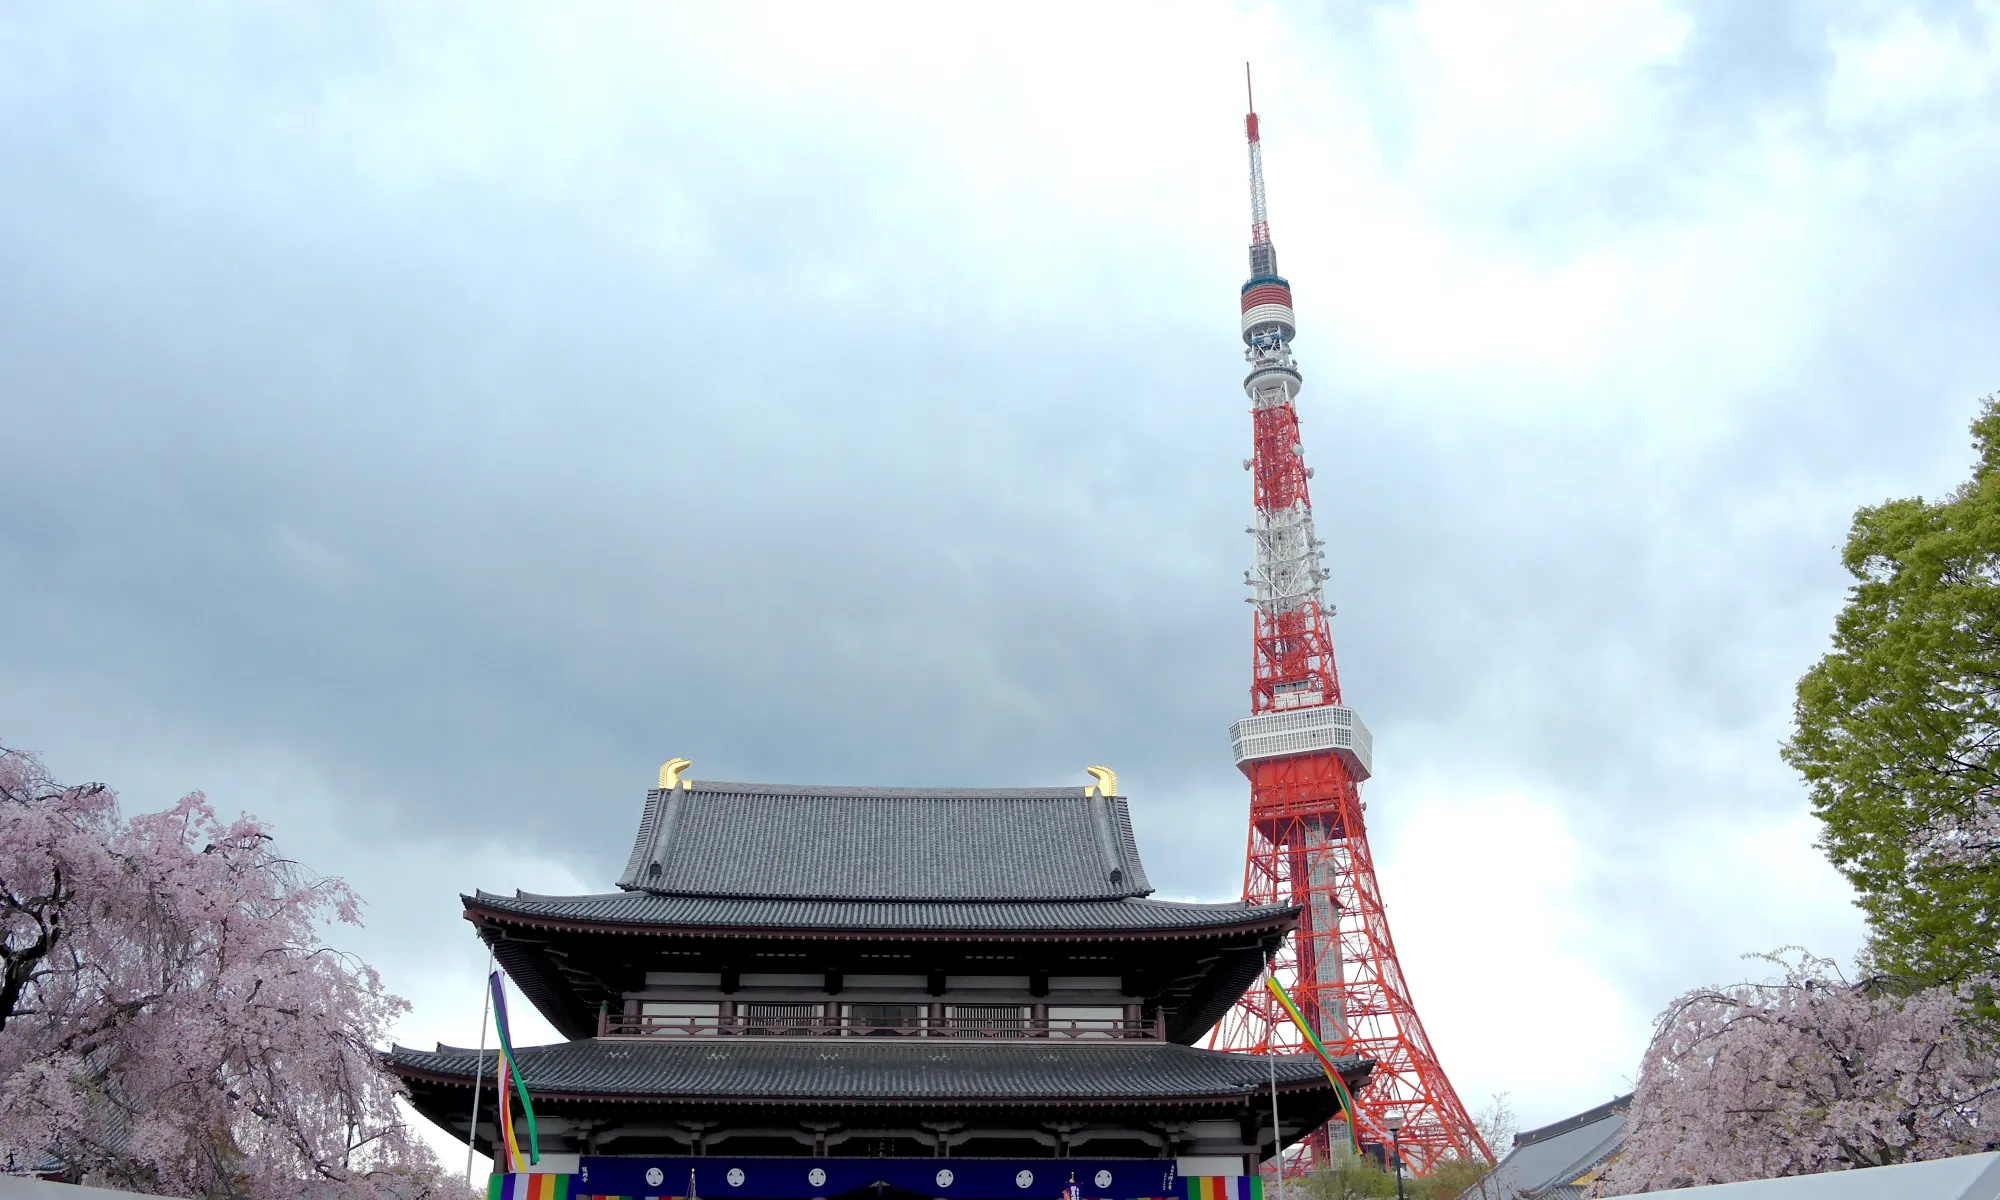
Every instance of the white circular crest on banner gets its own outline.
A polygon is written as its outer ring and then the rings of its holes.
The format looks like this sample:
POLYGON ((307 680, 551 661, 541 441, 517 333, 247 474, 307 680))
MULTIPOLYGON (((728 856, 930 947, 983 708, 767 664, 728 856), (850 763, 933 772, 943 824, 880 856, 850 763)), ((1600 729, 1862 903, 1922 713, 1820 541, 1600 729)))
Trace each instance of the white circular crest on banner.
POLYGON ((645 1177, 649 1186, 659 1186, 663 1181, 664 1176, 662 1171, 658 1167, 647 1169, 645 1177))
POLYGON ((936 1185, 941 1188, 949 1187, 955 1179, 953 1172, 948 1169, 944 1169, 937 1172, 935 1179, 936 1185))
POLYGON ((733 1187, 740 1187, 743 1183, 745 1178, 744 1173, 741 1168, 731 1168, 726 1175, 727 1182, 733 1187))
POLYGON ((819 1168, 812 1168, 808 1174, 808 1180, 811 1185, 817 1187, 823 1185, 826 1181, 826 1174, 824 1170, 819 1168))
POLYGON ((1094 1182, 1099 1188, 1108 1187, 1112 1181, 1112 1174, 1107 1170, 1099 1170, 1094 1177, 1094 1182))
POLYGON ((1027 1170, 1022 1170, 1015 1175, 1015 1180, 1017 1187, 1025 1189, 1031 1186, 1034 1181, 1033 1173, 1027 1170))

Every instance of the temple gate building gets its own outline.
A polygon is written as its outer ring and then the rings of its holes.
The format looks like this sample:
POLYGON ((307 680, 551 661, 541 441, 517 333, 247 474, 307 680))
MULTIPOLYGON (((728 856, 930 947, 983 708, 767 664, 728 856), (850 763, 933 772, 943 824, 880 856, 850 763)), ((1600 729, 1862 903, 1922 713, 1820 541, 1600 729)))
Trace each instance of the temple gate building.
MULTIPOLYGON (((1251 984, 1300 915, 1297 907, 1155 900, 1114 777, 1099 769, 1100 786, 1041 789, 814 788, 680 780, 673 763, 648 796, 617 892, 574 896, 478 893, 462 898, 466 915, 524 994, 569 1041, 516 1051, 537 1112, 542 1169, 575 1174, 579 1194, 822 1197, 868 1188, 942 1197, 1055 1196, 1072 1182, 1088 1197, 1176 1196, 1179 1175, 1241 1175, 1339 1113, 1338 1095, 1312 1058, 1221 1053, 1193 1047, 1251 984)), ((494 1051, 396 1048, 388 1059, 427 1118, 490 1153, 495 1136, 494 1051), (478 1128, 470 1128, 475 1073, 484 1079, 478 1128)), ((1348 1087, 1363 1087, 1372 1064, 1356 1058, 1340 1063, 1348 1087)))

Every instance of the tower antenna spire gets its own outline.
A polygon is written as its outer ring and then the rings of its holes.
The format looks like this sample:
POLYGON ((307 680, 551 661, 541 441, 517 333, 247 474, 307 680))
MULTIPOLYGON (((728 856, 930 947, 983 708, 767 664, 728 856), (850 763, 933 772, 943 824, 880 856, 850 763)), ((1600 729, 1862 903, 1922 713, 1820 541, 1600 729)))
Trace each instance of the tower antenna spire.
MULTIPOLYGON (((1241 288, 1241 332, 1250 371, 1243 382, 1253 422, 1253 546, 1253 569, 1245 573, 1254 614, 1250 714, 1230 727, 1236 763, 1252 787, 1243 899, 1256 905, 1293 905, 1301 910, 1298 927, 1273 964, 1320 1042, 1342 1054, 1375 1060, 1373 1080, 1343 1117, 1368 1140, 1394 1141, 1421 1173, 1447 1158, 1492 1158, 1438 1061, 1409 993, 1390 933, 1365 827, 1359 787, 1372 773, 1372 739, 1359 714, 1343 700, 1323 590, 1325 542, 1317 537, 1295 399, 1303 381, 1291 349, 1296 327, 1289 282, 1278 274, 1266 209, 1259 124, 1246 62, 1247 133, 1252 207, 1250 278, 1241 288)), ((1262 1053, 1301 1053, 1305 1039, 1265 990, 1246 994, 1214 1033, 1211 1045, 1262 1053)), ((1331 1150, 1325 1129, 1311 1135, 1312 1155, 1323 1163, 1331 1150)))
POLYGON ((1250 104, 1246 117, 1252 216, 1250 255, 1252 277, 1276 276, 1275 250, 1272 245, 1266 206, 1266 197, 1262 166, 1259 121, 1254 105, 1254 93, 1251 89, 1250 63, 1246 62, 1246 96, 1250 104))

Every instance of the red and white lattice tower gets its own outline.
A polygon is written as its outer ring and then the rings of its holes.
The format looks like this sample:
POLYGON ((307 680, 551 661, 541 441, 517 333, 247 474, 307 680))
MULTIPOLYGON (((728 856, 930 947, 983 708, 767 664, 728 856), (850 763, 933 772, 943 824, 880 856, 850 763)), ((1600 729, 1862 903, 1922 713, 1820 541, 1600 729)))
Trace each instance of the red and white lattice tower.
MULTIPOLYGON (((1253 418, 1254 456, 1245 462, 1255 481, 1254 568, 1245 574, 1255 612, 1251 714, 1230 727, 1235 759, 1252 786, 1243 898, 1255 904, 1297 904, 1303 909, 1300 926, 1275 963, 1275 970, 1327 1047, 1376 1059, 1374 1079, 1357 1097, 1364 1139, 1390 1143, 1386 1117, 1402 1117, 1400 1144, 1407 1163, 1420 1173, 1444 1156, 1492 1158, 1427 1040, 1399 965, 1365 831, 1360 785, 1371 774, 1371 737, 1357 713, 1343 703, 1322 589, 1324 542, 1316 538, 1295 399, 1302 381, 1290 349, 1295 330, 1290 284, 1278 275, 1266 210, 1258 120, 1253 101, 1247 119, 1252 207, 1251 277, 1241 291, 1241 330, 1250 369, 1244 383, 1253 418)), ((1252 989, 1215 1030, 1213 1046, 1259 1053, 1299 1053, 1304 1041, 1262 988, 1252 989)), ((1329 1141, 1324 1130, 1308 1144, 1323 1160, 1329 1141)))

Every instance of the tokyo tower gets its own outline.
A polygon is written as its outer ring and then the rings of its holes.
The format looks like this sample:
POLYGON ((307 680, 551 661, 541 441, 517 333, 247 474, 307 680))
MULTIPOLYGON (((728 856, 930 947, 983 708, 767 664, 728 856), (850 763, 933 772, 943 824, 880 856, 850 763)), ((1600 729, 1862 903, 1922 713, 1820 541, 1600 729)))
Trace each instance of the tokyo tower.
MULTIPOLYGON (((1250 368, 1244 383, 1252 417, 1254 454, 1243 465, 1253 474, 1255 566, 1245 574, 1254 611, 1252 714, 1230 726, 1235 762, 1251 783, 1251 803, 1243 898, 1253 904, 1296 904, 1304 910, 1297 930, 1273 966, 1328 1049, 1370 1057, 1377 1062, 1372 1082, 1356 1098, 1364 1141, 1391 1142, 1390 1117, 1400 1118, 1402 1154, 1418 1173, 1447 1156, 1492 1159, 1425 1035, 1398 962, 1367 838, 1359 785, 1371 775, 1372 737, 1357 713, 1343 703, 1323 595, 1325 542, 1316 537, 1295 400, 1303 379, 1290 350, 1295 330, 1290 284, 1279 274, 1266 211, 1258 119, 1252 97, 1247 120, 1252 216, 1249 279, 1241 289, 1241 331, 1250 368)), ((1303 1053, 1303 1039, 1262 988, 1256 988, 1217 1026, 1211 1045, 1256 1053, 1303 1053)), ((1308 1143, 1323 1161, 1329 1140, 1323 1130, 1308 1143)))

